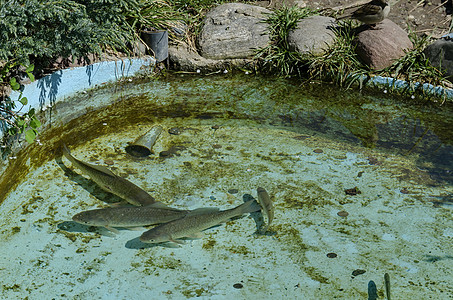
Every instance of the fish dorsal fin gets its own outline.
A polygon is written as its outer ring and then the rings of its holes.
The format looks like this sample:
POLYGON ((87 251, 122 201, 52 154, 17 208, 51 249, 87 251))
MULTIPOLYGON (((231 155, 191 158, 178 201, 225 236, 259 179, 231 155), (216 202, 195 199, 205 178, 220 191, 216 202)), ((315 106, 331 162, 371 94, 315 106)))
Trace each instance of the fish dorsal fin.
POLYGON ((98 171, 114 177, 119 177, 111 171, 111 170, 104 166, 91 164, 81 161, 79 161, 80 163, 92 168, 98 171))
POLYGON ((218 212, 219 210, 219 208, 211 207, 206 207, 202 208, 198 208, 189 212, 188 215, 189 216, 205 214, 218 212))
POLYGON ((147 207, 159 208, 171 210, 178 210, 180 209, 173 208, 168 206, 161 202, 157 201, 151 204, 145 205, 147 207))

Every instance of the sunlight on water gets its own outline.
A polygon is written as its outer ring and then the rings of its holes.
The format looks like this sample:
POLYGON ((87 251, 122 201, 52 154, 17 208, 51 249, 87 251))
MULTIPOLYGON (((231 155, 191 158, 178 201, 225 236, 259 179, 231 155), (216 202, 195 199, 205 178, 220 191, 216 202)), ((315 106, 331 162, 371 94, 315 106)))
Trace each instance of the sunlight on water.
MULTIPOLYGON (((120 198, 104 191, 67 160, 48 150, 50 156, 31 170, 19 185, 7 195, 0 207, 2 217, 0 254, 1 297, 7 299, 28 297, 32 299, 181 299, 201 296, 207 299, 277 299, 284 296, 290 299, 366 299, 370 280, 375 282, 379 298, 385 298, 384 273, 390 274, 392 296, 396 299, 443 299, 453 292, 451 285, 453 279, 451 246, 453 241, 452 158, 451 133, 444 132, 451 122, 449 108, 413 110, 408 104, 324 87, 303 87, 281 80, 229 75, 204 78, 177 77, 149 82, 134 82, 118 91, 100 90, 95 92, 114 104, 83 117, 78 123, 64 122, 41 137, 42 146, 35 145, 35 153, 48 149, 58 149, 64 141, 69 145, 75 157, 89 163, 103 165, 147 191, 157 200, 175 208, 192 209, 203 207, 232 208, 257 195, 256 188, 261 185, 269 192, 275 208, 275 219, 266 234, 259 230, 266 220, 260 213, 253 213, 205 231, 203 238, 186 241, 183 245, 142 243, 138 238, 145 229, 131 230, 122 229, 116 234, 104 228, 80 225, 71 220, 73 215, 84 210, 104 207, 113 202, 125 203, 120 198), (158 123, 164 129, 147 159, 137 159, 125 154, 125 147, 158 123)), ((54 118, 65 115, 61 107, 54 118)), ((72 100, 81 105, 87 98, 72 100)))

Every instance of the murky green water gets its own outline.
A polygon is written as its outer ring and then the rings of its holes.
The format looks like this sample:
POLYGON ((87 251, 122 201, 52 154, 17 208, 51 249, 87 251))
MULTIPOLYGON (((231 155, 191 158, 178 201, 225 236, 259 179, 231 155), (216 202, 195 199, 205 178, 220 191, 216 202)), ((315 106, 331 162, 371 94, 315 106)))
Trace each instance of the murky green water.
POLYGON ((0 229, 3 242, 0 246, 0 274, 3 298, 110 299, 145 299, 158 298, 181 299, 200 296, 212 299, 288 298, 295 299, 367 299, 368 282, 375 281, 380 298, 384 298, 384 273, 390 274, 393 299, 448 299, 453 291, 450 283, 453 279, 451 249, 453 238, 452 198, 453 154, 451 130, 452 118, 451 107, 420 107, 387 99, 385 94, 363 95, 350 91, 341 91, 313 84, 304 86, 282 80, 239 75, 211 77, 178 76, 145 82, 128 82, 86 93, 59 105, 45 115, 54 124, 41 137, 41 144, 30 147, 18 155, 16 171, 3 174, 1 186, 12 189, 0 207, 3 220, 0 229), (261 235, 257 230, 263 221, 261 214, 252 214, 205 231, 205 238, 189 241, 180 247, 144 244, 137 239, 143 231, 121 230, 117 235, 105 229, 82 226, 70 221, 73 214, 122 200, 103 191, 57 153, 63 141, 70 146, 74 156, 84 161, 108 166, 116 173, 140 186, 157 199, 173 207, 189 209, 214 206, 224 209, 231 208, 256 195, 256 187, 263 186, 270 194, 275 206, 275 218, 268 233, 261 235), (156 124, 165 127, 149 158, 140 160, 125 155, 124 147, 156 124), (18 184, 15 173, 26 177, 18 184), (349 190, 354 188, 361 192, 354 195, 349 190))

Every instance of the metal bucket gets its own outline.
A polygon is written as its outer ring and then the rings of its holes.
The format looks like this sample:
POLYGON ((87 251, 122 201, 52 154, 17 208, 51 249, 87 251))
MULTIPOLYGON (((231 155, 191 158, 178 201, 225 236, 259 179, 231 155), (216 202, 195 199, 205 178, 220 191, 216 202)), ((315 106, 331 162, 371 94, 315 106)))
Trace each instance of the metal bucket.
POLYGON ((152 149, 157 139, 163 130, 162 126, 156 125, 151 128, 148 132, 136 139, 133 143, 129 145, 125 148, 126 152, 132 156, 137 157, 144 157, 148 156, 152 153, 152 149))
POLYGON ((158 63, 164 61, 168 56, 168 32, 165 30, 160 30, 156 31, 143 31, 141 34, 141 38, 152 51, 155 57, 155 58, 158 63))

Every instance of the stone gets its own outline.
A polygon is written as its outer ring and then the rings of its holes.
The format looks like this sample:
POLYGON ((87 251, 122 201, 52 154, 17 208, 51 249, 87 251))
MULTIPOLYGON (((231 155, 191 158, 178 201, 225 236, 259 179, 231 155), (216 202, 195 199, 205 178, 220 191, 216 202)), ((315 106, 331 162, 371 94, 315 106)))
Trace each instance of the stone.
POLYGON ((319 55, 323 53, 327 48, 335 42, 335 35, 332 29, 336 24, 335 19, 333 18, 322 16, 313 16, 311 17, 305 18, 299 21, 296 29, 291 31, 288 35, 288 42, 292 50, 304 54, 313 53, 311 54, 319 55))
POLYGON ((453 40, 449 39, 440 39, 431 44, 425 48, 424 52, 431 64, 435 67, 441 70, 445 76, 449 79, 453 79, 453 40))
POLYGON ((267 18, 266 14, 270 14, 272 12, 265 8, 257 6, 239 3, 227 3, 218 6, 207 13, 199 42, 202 56, 209 59, 248 58, 253 57, 255 49, 264 48, 271 41, 267 32, 268 24, 263 21, 267 18))
POLYGON ((243 67, 254 68, 255 62, 251 59, 231 59, 217 60, 204 58, 186 44, 185 43, 181 43, 177 45, 170 45, 168 50, 169 56, 170 61, 174 69, 183 70, 181 71, 197 72, 197 70, 204 73, 207 72, 213 72, 221 70, 229 69, 233 67, 243 67))
POLYGON ((360 28, 364 29, 358 35, 355 41, 357 46, 356 51, 361 60, 372 69, 380 70, 392 65, 392 63, 405 55, 405 51, 412 49, 413 45, 405 31, 389 19, 386 19, 372 27, 368 25, 364 25, 360 28))

